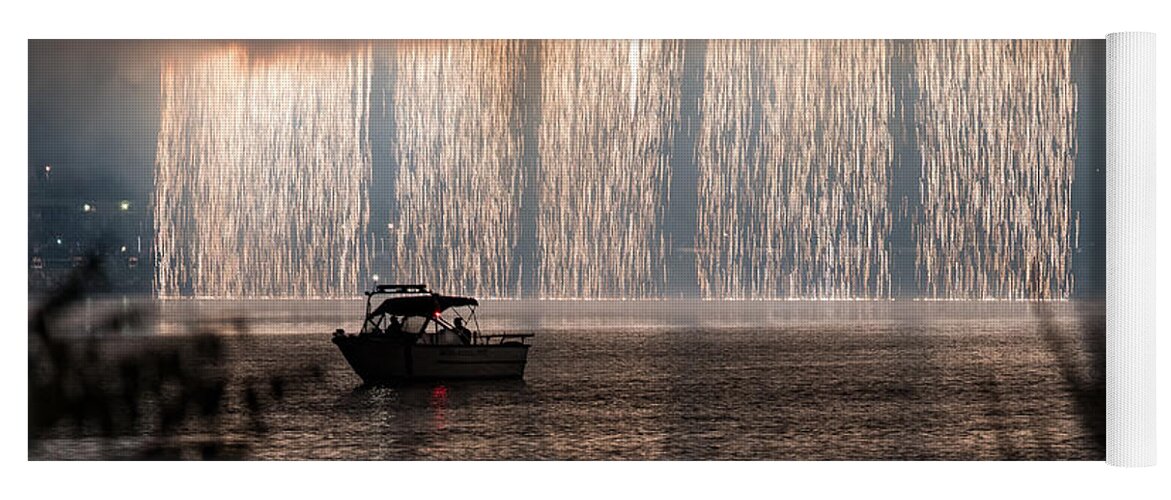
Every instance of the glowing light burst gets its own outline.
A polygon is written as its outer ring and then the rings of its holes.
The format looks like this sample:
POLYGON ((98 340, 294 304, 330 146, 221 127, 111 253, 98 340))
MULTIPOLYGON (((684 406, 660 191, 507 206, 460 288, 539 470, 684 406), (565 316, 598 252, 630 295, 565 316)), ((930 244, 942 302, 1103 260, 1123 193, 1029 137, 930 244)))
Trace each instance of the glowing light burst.
POLYGON ((161 116, 156 159, 154 207, 156 272, 155 289, 159 296, 189 295, 226 297, 301 296, 308 297, 350 295, 359 289, 360 272, 365 266, 364 232, 368 218, 367 188, 372 165, 366 132, 369 89, 370 50, 361 47, 341 52, 300 46, 258 58, 239 45, 167 61, 161 76, 161 116))

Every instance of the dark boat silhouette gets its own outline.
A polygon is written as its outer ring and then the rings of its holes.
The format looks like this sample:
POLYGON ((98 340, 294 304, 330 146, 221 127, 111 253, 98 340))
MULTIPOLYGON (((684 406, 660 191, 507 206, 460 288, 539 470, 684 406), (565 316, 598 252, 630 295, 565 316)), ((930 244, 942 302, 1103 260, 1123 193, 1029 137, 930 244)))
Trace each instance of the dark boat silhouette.
POLYGON ((365 317, 361 332, 355 335, 337 329, 332 339, 355 372, 368 384, 409 381, 487 379, 523 379, 529 346, 526 341, 534 334, 480 334, 474 311, 479 304, 475 298, 443 295, 431 292, 425 285, 379 285, 366 293, 365 317), (457 317, 450 323, 442 314, 449 310, 457 317), (374 298, 387 298, 372 309, 374 298))

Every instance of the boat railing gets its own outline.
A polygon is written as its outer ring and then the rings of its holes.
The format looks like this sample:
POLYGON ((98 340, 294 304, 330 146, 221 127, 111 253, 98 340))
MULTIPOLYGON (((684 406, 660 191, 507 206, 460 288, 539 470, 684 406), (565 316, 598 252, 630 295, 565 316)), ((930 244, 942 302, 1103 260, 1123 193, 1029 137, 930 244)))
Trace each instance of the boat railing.
POLYGON ((523 344, 527 344, 527 339, 534 337, 535 333, 513 333, 511 334, 485 334, 477 335, 476 338, 487 344, 491 344, 493 339, 498 343, 504 343, 510 341, 518 341, 523 344))

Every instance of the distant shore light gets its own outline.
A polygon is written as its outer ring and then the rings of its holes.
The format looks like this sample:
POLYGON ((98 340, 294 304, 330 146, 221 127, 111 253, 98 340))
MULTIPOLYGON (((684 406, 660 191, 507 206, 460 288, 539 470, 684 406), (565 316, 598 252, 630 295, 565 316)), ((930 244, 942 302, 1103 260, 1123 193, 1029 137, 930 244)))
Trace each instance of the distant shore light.
POLYGON ((83 212, 92 212, 94 207, 90 204, 86 203, 87 204, 83 204, 83 212))
POLYGON ((127 200, 122 200, 119 205, 119 206, 122 211, 126 211, 129 210, 130 206, 130 202, 127 200))

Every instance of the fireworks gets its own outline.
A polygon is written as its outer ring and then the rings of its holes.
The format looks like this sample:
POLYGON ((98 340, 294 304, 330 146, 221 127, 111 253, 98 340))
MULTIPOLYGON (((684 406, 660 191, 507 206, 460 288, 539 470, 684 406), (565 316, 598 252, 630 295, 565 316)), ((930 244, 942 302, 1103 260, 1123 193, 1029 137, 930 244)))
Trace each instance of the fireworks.
POLYGON ((399 168, 395 183, 395 221, 389 225, 395 239, 392 268, 398 281, 425 283, 445 292, 499 297, 507 295, 508 287, 515 279, 511 269, 518 232, 518 209, 525 179, 521 164, 522 141, 514 107, 518 105, 517 79, 522 68, 522 43, 503 41, 451 41, 443 42, 421 42, 394 48, 395 85, 393 89, 396 123, 394 155, 399 168))
POLYGON ((916 69, 922 96, 916 104, 920 134, 918 140, 923 160, 921 180, 922 218, 917 233, 917 258, 920 286, 926 296, 938 298, 1066 298, 1074 288, 1071 269, 1075 224, 1070 198, 1076 149, 1076 90, 1070 78, 1070 41, 918 41, 916 69))
POLYGON ((672 129, 678 117, 679 83, 681 78, 682 46, 678 42, 631 41, 550 41, 542 45, 540 150, 538 238, 540 242, 539 296, 563 298, 590 297, 626 298, 654 296, 662 290, 664 249, 662 227, 672 129))
POLYGON ((364 268, 364 233, 368 218, 367 187, 371 170, 366 134, 369 85, 369 51, 361 48, 349 52, 323 51, 309 45, 254 59, 244 47, 233 46, 166 63, 161 78, 162 114, 157 146, 154 205, 156 270, 155 289, 160 296, 185 295, 227 297, 292 295, 314 297, 353 294, 360 286, 360 270, 364 268))
POLYGON ((165 63, 155 179, 156 289, 162 296, 349 296, 359 289, 371 267, 367 238, 389 234, 388 280, 428 283, 447 292, 510 298, 526 291, 545 298, 626 298, 662 296, 668 283, 666 213, 677 160, 695 161, 695 282, 705 298, 889 298, 896 276, 913 275, 919 298, 1067 298, 1072 290, 1071 258, 1079 223, 1070 201, 1076 146, 1076 96, 1067 41, 916 41, 909 60, 897 59, 887 41, 710 41, 706 46, 697 116, 680 117, 685 43, 670 41, 494 41, 395 42, 376 66, 370 46, 323 49, 304 44, 259 56, 238 45, 215 48, 165 63), (392 109, 388 154, 396 169, 386 229, 370 229, 370 201, 372 178, 370 96, 383 90, 392 109), (895 233, 907 232, 914 258, 894 269, 895 233), (684 127, 694 126, 694 150, 676 151, 674 137, 684 127), (386 89, 370 89, 374 67, 387 68, 386 89), (891 67, 896 59, 914 67, 891 67))
POLYGON ((889 250, 884 240, 891 224, 887 201, 887 172, 891 159, 891 140, 886 123, 892 103, 884 44, 864 41, 815 41, 735 42, 713 41, 708 46, 700 133, 696 148, 700 174, 697 240, 699 280, 702 295, 714 298, 862 298, 887 296, 890 288, 889 250))

